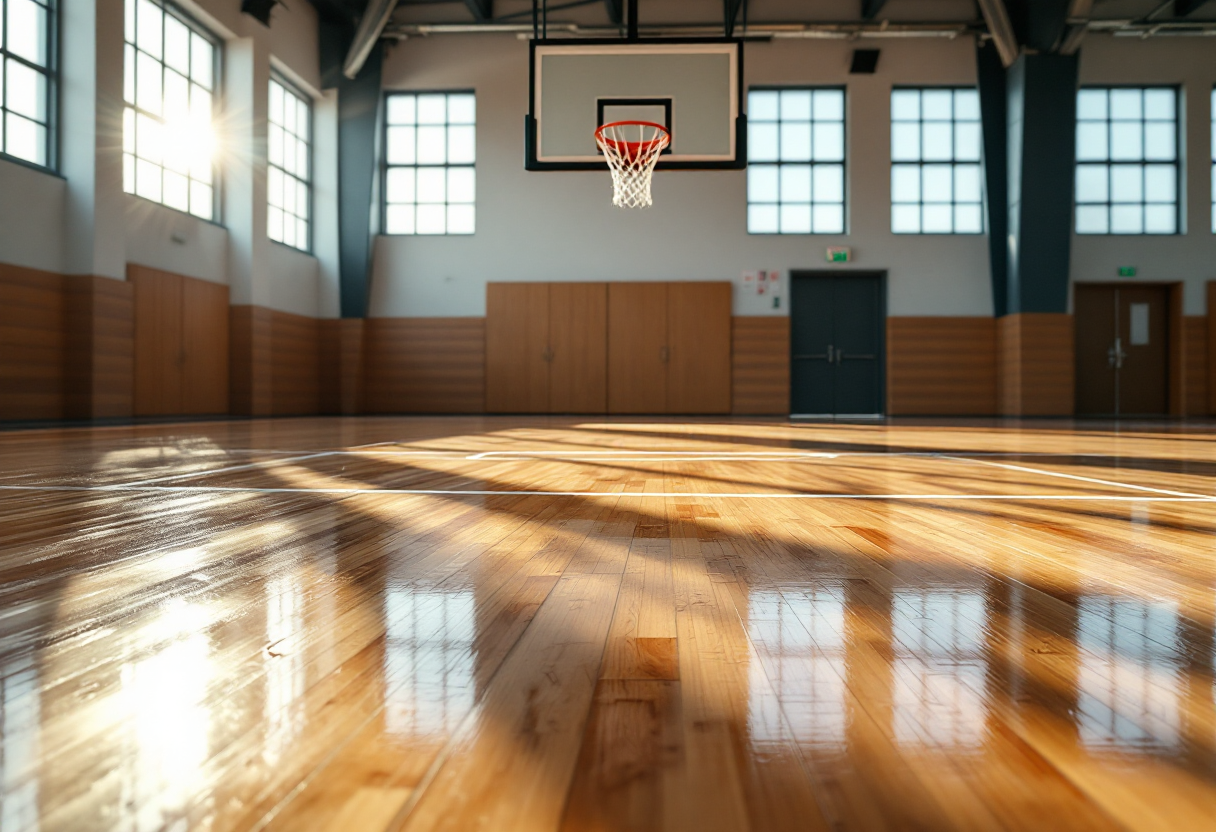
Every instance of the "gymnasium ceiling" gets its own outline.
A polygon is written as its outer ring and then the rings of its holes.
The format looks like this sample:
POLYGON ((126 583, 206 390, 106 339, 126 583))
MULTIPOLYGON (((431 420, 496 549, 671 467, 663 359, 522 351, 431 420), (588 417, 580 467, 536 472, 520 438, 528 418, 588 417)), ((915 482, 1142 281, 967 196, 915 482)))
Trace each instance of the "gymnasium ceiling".
MULTIPOLYGON (((800 23, 964 23, 983 24, 984 17, 976 0, 747 0, 748 20, 753 24, 800 23)), ((1216 22, 1216 0, 993 0, 1005 4, 1016 19, 1020 5, 1066 5, 1070 19, 1086 18, 1096 21, 1125 21, 1131 24, 1163 24, 1216 22)), ((397 0, 388 28, 392 30, 422 24, 478 24, 531 23, 531 0, 397 0)), ((724 0, 640 0, 639 20, 643 24, 710 25, 723 23, 724 0)), ((625 0, 549 0, 549 22, 568 22, 587 27, 612 26, 625 0)), ((309 0, 327 17, 357 22, 369 5, 375 8, 377 0, 309 0)))

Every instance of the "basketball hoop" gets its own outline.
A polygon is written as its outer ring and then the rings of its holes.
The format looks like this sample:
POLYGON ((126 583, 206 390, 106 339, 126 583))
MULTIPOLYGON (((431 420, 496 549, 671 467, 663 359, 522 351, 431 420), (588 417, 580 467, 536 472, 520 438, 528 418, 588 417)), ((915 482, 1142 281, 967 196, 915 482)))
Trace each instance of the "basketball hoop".
POLYGON ((625 208, 643 208, 652 205, 651 188, 652 174, 662 151, 671 144, 671 135, 668 129, 657 123, 641 121, 621 121, 603 125, 595 131, 595 139, 607 160, 612 176, 614 189, 613 204, 625 208))

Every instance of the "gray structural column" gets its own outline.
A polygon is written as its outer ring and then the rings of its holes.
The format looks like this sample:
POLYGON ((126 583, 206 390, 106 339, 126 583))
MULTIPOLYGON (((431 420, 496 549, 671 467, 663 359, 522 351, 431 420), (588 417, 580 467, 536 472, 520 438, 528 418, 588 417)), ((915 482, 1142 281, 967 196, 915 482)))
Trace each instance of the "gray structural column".
POLYGON ((1076 55, 1022 55, 1006 71, 1007 236, 1006 313, 1060 313, 1067 312, 1075 162, 1075 123, 1078 61, 1076 55))
POLYGON ((1008 168, 1006 146, 1008 138, 1006 124, 1006 74, 995 43, 989 40, 977 47, 977 72, 983 135, 983 147, 990 274, 995 317, 1001 317, 1008 313, 1008 193, 1007 182, 1008 168))
POLYGON ((977 63, 983 127, 991 276, 996 317, 1023 312, 1067 312, 1072 222, 1075 155, 1075 118, 1077 87, 1077 55, 1022 54, 1008 69, 1003 68, 991 43, 977 49, 977 63))
POLYGON ((382 47, 379 43, 372 51, 355 79, 346 79, 339 70, 352 34, 348 27, 323 20, 320 27, 320 44, 323 86, 338 89, 338 220, 340 312, 342 318, 362 318, 367 314, 372 262, 372 242, 378 229, 379 209, 378 188, 382 47))

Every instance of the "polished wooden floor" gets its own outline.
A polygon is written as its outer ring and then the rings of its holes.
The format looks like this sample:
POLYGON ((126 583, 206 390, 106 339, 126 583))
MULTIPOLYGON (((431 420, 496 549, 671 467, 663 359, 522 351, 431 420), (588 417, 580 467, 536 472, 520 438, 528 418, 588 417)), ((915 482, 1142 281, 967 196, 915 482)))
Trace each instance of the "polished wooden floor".
POLYGON ((2 830, 597 830, 1203 830, 1216 828, 1216 425, 972 422, 821 425, 778 422, 451 418, 330 418, 0 433, 0 826, 2 830))

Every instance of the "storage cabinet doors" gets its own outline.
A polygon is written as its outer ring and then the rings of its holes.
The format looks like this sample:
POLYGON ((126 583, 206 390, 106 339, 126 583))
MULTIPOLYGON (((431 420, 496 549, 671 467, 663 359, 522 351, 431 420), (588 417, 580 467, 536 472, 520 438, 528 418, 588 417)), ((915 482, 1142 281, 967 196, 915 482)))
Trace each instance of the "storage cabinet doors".
POLYGON ((723 282, 674 282, 670 283, 614 283, 609 285, 609 412, 624 414, 666 413, 689 414, 729 413, 731 401, 730 373, 731 284, 723 282))
POLYGON ((549 290, 547 284, 523 283, 489 283, 487 287, 486 346, 486 407, 489 412, 512 413, 548 412, 549 391, 548 339, 549 331, 549 290))
POLYGON ((486 348, 486 403, 489 413, 539 413, 698 414, 729 413, 731 405, 731 286, 725 282, 634 282, 628 283, 490 283, 487 287, 486 348))
POLYGON ((669 355, 667 332, 667 284, 653 283, 613 283, 608 286, 608 412, 616 414, 654 414, 667 412, 667 367, 669 355))
POLYGON ((135 300, 135 371, 134 414, 139 415, 174 415, 226 413, 228 409, 228 375, 229 307, 227 286, 135 266, 129 269, 135 300))
POLYGON ((603 413, 606 405, 606 377, 605 372, 607 291, 604 283, 490 283, 487 287, 486 350, 486 404, 488 412, 511 413, 603 413))
POLYGON ((549 344, 550 350, 549 413, 604 413, 607 405, 607 283, 555 283, 549 286, 549 344))
POLYGON ((674 282, 668 284, 667 310, 669 357, 667 368, 667 412, 679 414, 729 414, 731 407, 731 285, 724 282, 674 282))

